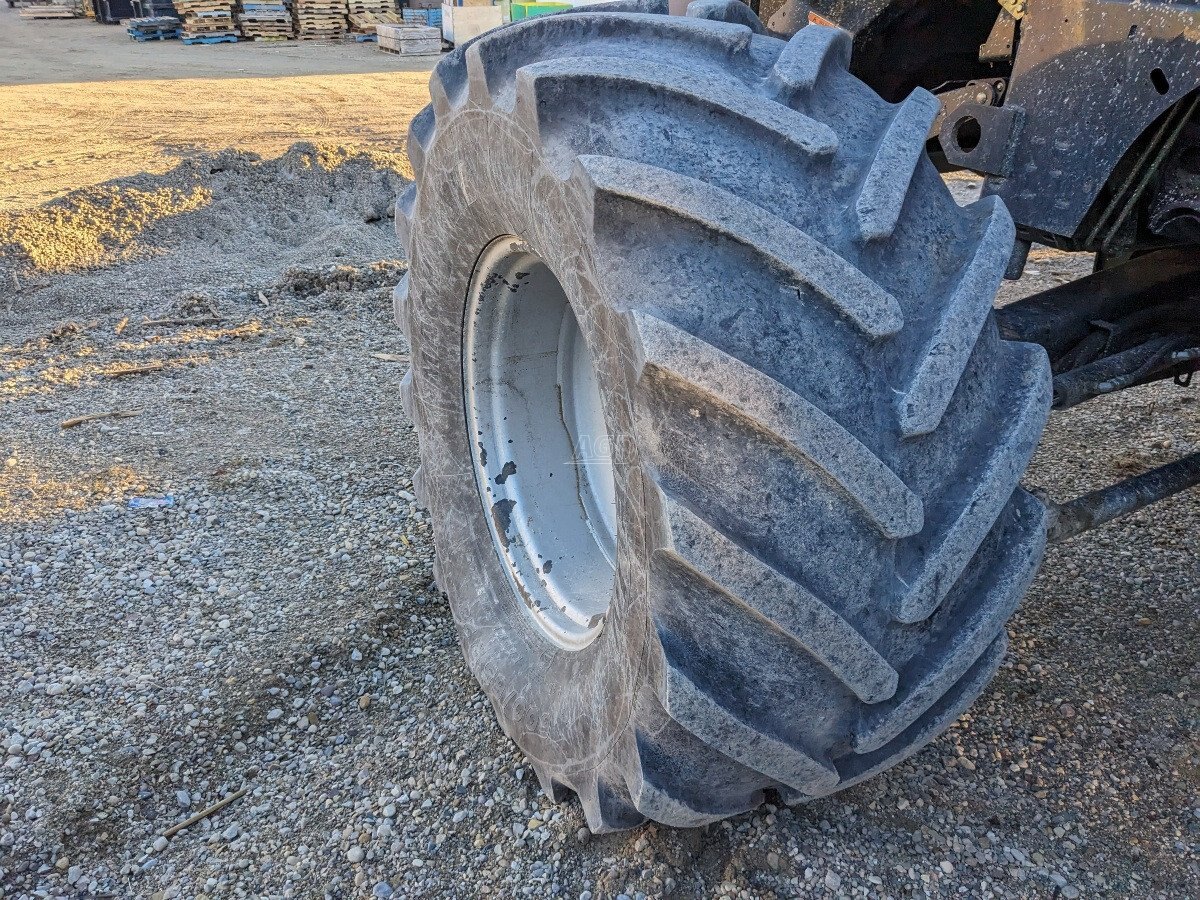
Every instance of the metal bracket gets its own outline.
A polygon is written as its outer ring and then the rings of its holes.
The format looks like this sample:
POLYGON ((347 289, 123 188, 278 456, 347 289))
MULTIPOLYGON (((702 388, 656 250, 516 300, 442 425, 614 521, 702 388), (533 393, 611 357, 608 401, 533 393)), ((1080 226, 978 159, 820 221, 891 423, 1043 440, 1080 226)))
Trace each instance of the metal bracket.
POLYGON ((1016 28, 1017 18, 1006 10, 1002 10, 998 15, 986 41, 979 49, 979 62, 1000 62, 1007 61, 1012 59, 1016 43, 1016 28))
POLYGON ((1010 148, 1018 131, 1023 110, 1019 107, 1009 106, 997 107, 974 102, 967 102, 958 106, 945 117, 940 134, 940 143, 949 164, 989 175, 1006 176, 1010 169, 1010 148))
POLYGON ((932 122, 927 136, 928 140, 939 138, 943 124, 948 116, 952 115, 962 104, 970 102, 991 106, 1000 105, 1007 90, 1007 78, 995 78, 983 80, 972 80, 960 87, 938 92, 935 94, 940 104, 940 109, 932 122))

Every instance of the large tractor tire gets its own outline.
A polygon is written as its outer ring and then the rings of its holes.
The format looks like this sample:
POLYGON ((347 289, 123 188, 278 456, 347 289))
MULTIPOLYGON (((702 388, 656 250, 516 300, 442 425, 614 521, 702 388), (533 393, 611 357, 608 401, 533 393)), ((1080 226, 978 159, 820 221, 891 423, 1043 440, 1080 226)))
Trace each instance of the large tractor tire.
POLYGON ((1034 575, 1045 545, 1046 509, 1018 485, 1050 409, 1049 367, 1040 347, 1001 341, 990 308, 1015 240, 1012 219, 994 197, 958 208, 922 148, 938 103, 923 90, 891 106, 848 73, 849 36, 812 25, 787 42, 767 36, 741 5, 705 0, 686 17, 665 17, 666 3, 618 4, 533 19, 487 33, 440 60, 429 83, 433 102, 412 121, 408 147, 417 179, 396 204, 411 267, 394 299, 413 359, 402 397, 421 440, 416 489, 434 524, 437 582, 449 597, 469 666, 552 797, 577 794, 593 831, 631 827, 647 819, 689 827, 755 808, 771 790, 790 803, 825 796, 892 766, 945 730, 990 681, 1006 650, 1005 624, 1034 575))

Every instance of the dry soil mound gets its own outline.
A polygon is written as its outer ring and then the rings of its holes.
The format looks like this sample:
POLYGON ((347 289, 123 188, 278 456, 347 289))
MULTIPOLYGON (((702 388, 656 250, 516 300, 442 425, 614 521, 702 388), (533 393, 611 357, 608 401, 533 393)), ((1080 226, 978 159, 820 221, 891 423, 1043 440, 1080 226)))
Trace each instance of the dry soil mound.
POLYGON ((0 323, 42 330, 48 319, 101 314, 113 310, 155 312, 177 298, 201 291, 219 299, 257 291, 294 265, 317 269, 334 263, 357 264, 398 255, 390 220, 393 199, 404 185, 401 155, 297 144, 277 159, 263 160, 253 154, 232 150, 190 158, 165 175, 141 175, 81 189, 40 207, 0 216, 0 295, 5 301, 0 323))

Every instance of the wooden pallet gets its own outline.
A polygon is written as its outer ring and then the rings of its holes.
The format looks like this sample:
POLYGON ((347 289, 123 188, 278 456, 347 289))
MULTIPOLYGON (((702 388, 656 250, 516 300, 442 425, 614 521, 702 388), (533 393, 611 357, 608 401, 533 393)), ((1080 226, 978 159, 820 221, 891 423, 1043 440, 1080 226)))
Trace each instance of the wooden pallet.
POLYGON ((73 7, 58 7, 40 6, 20 9, 18 15, 20 19, 43 19, 76 18, 82 17, 81 12, 73 7))
POLYGON ((203 10, 191 9, 178 9, 177 13, 182 20, 192 22, 230 21, 233 17, 232 7, 228 5, 220 8, 214 8, 210 7, 203 10))
POLYGON ((233 10, 233 2, 213 2, 209 0, 202 2, 183 0, 177 0, 174 4, 176 11, 181 17, 199 18, 220 17, 231 17, 233 10))
POLYGON ((314 40, 339 39, 345 34, 348 27, 346 19, 346 0, 293 0, 293 18, 296 24, 297 37, 302 40, 314 40))
POLYGON ((351 12, 348 17, 353 30, 360 33, 374 34, 377 26, 381 24, 390 24, 399 25, 404 23, 402 17, 396 13, 361 13, 351 12))
POLYGON ((236 33, 236 29, 234 24, 232 20, 222 23, 198 23, 186 22, 184 26, 185 35, 194 36, 209 34, 215 34, 236 33))
POLYGON ((421 56, 440 55, 443 51, 443 42, 439 39, 414 42, 406 42, 411 46, 401 49, 385 46, 382 42, 378 43, 378 48, 383 51, 394 55, 415 56, 421 56))

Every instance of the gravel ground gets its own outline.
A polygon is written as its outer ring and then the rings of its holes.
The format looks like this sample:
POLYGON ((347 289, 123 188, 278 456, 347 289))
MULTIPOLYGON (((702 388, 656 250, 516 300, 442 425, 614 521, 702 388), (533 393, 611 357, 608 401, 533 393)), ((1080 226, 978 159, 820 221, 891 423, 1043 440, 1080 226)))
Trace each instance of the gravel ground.
MULTIPOLYGON (((911 760, 863 786, 800 808, 772 808, 690 832, 649 826, 621 835, 590 836, 575 802, 551 806, 464 667, 446 600, 432 587, 430 526, 410 492, 417 442, 397 399, 407 346, 390 321, 390 288, 400 273, 386 202, 402 181, 402 160, 301 147, 272 162, 232 153, 192 160, 171 174, 123 181, 0 221, 0 668, 0 883, 4 897, 449 897, 1140 896, 1174 898, 1200 893, 1196 636, 1200 498, 1195 491, 1055 549, 1010 628, 1012 651, 995 683, 952 730, 911 760), (196 813, 232 797, 220 812, 165 836, 196 813), (170 499, 173 505, 131 510, 130 498, 170 499), (133 413, 62 428, 72 416, 133 413)), ((1027 481, 1060 499, 1198 448, 1200 415, 1195 392, 1159 384, 1055 416, 1027 481)), ((1089 260, 1039 249, 1010 298, 1086 272, 1089 260)))

